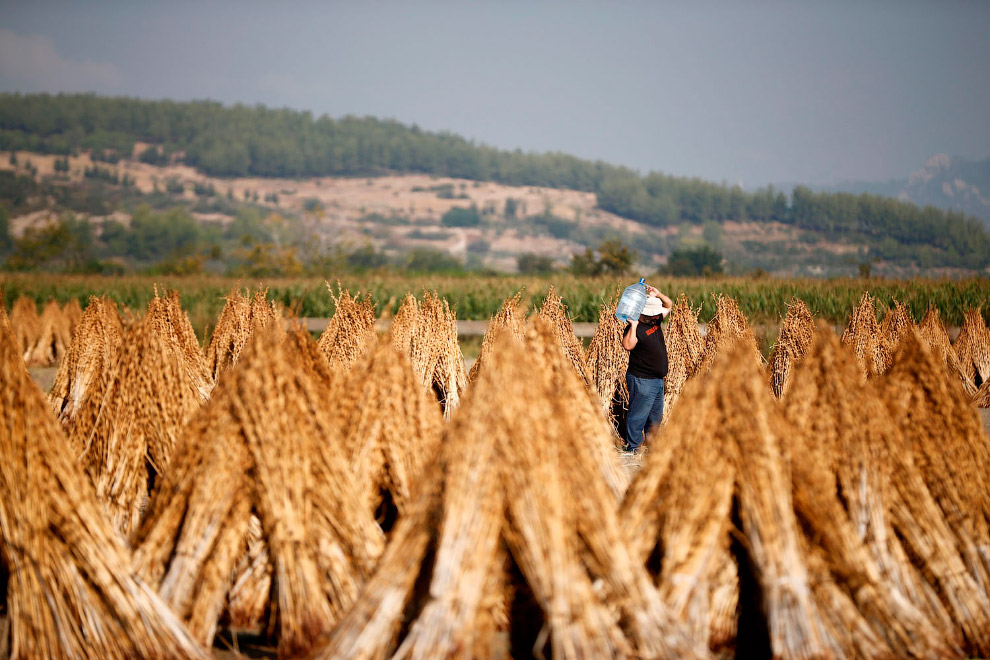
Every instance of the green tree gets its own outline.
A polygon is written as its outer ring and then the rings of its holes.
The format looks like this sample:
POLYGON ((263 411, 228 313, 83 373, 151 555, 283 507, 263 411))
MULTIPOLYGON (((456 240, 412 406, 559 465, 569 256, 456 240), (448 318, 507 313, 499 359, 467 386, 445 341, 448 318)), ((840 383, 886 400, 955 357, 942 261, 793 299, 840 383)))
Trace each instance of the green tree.
POLYGON ((662 271, 665 274, 675 276, 708 276, 723 272, 722 254, 705 245, 700 247, 688 248, 678 248, 673 251, 666 266, 662 271))
POLYGON ((542 274, 554 271, 554 262, 552 257, 530 253, 522 253, 517 258, 517 268, 520 274, 542 274))
POLYGON ((7 256, 13 247, 13 240, 10 233, 10 219, 9 214, 5 205, 0 204, 0 256, 7 256))
POLYGON ((452 227, 474 227, 479 225, 481 221, 481 217, 476 207, 473 204, 470 208, 454 207, 444 213, 441 219, 441 223, 445 226, 452 227))
POLYGON ((614 239, 604 241, 598 248, 599 258, 600 272, 606 274, 621 275, 628 271, 632 264, 636 256, 635 252, 631 250, 619 241, 614 239))

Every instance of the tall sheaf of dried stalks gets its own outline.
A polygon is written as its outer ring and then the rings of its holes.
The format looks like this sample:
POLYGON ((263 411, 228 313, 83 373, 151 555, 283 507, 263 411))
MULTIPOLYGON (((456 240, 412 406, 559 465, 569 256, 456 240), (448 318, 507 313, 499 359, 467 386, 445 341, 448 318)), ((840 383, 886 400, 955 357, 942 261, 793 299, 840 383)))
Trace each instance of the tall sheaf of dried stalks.
POLYGON ((267 301, 267 289, 258 289, 250 299, 236 289, 229 292, 224 306, 217 320, 206 355, 207 365, 215 382, 221 374, 236 362, 253 330, 282 321, 273 301, 267 301))
POLYGON ((777 342, 769 360, 769 370, 771 390, 778 399, 783 397, 789 388, 794 367, 803 360, 815 338, 816 329, 814 318, 803 301, 795 298, 787 304, 787 312, 783 321, 777 342))
POLYGON ((121 540, 100 513, 92 486, 74 463, 69 447, 43 396, 29 376, 11 332, 0 329, 0 455, 4 456, 0 464, 0 561, 10 569, 6 595, 10 636, 9 657, 14 659, 51 658, 104 658, 207 659, 211 656, 193 640, 187 630, 155 593, 127 570, 131 559, 121 540))
POLYGON ((228 373, 210 402, 188 425, 172 466, 156 490, 148 514, 135 538, 135 566, 204 644, 212 640, 238 558, 244 552, 251 513, 257 514, 273 569, 270 607, 278 630, 280 656, 300 655, 348 609, 382 553, 385 538, 361 501, 335 425, 328 389, 313 381, 293 343, 284 341, 281 330, 270 328, 254 334, 237 364, 228 373))
POLYGON ((990 380, 984 382, 976 393, 972 395, 971 403, 978 408, 990 408, 990 380))
POLYGON ((702 360, 695 373, 707 374, 724 348, 735 344, 740 337, 750 349, 753 356, 760 365, 764 362, 758 347, 754 333, 740 310, 736 301, 730 297, 719 295, 716 300, 716 311, 711 322, 707 326, 702 360))
POLYGON ((720 652, 734 648, 736 633, 736 606, 739 590, 735 563, 729 553, 730 514, 738 459, 734 455, 737 447, 720 431, 723 414, 717 379, 703 381, 695 379, 685 386, 677 409, 653 439, 641 472, 636 475, 625 496, 622 522, 631 553, 644 566, 655 553, 662 557, 661 571, 656 577, 660 592, 674 617, 706 640, 711 651, 720 652))
POLYGON ((954 346, 956 354, 967 378, 975 383, 978 376, 980 383, 990 380, 990 331, 983 319, 980 309, 971 309, 966 312, 964 323, 961 329, 954 346))
POLYGON ((864 377, 871 377, 884 373, 888 368, 891 357, 880 331, 880 326, 877 321, 874 300, 867 291, 851 312, 850 319, 841 337, 842 344, 851 346, 861 367, 861 371, 864 377))
POLYGON ((80 303, 77 298, 71 298, 62 308, 63 314, 68 322, 70 331, 70 334, 74 332, 76 326, 82 317, 83 313, 80 303))
POLYGON ((682 293, 673 307, 664 324, 663 331, 667 350, 669 370, 664 383, 664 416, 669 415, 678 399, 686 383, 695 373, 701 364, 704 354, 705 344, 698 327, 698 310, 692 309, 685 294, 682 293))
POLYGON ((54 301, 50 301, 46 304, 39 321, 38 334, 33 343, 27 350, 25 361, 30 366, 42 366, 46 367, 55 365, 62 361, 71 342, 71 327, 60 306, 54 301))
POLYGON ((91 297, 86 309, 78 323, 66 357, 59 366, 49 397, 52 408, 63 424, 67 423, 75 414, 93 384, 111 369, 121 347, 123 327, 115 302, 103 296, 91 297))
POLYGON ((514 296, 505 298, 498 312, 492 316, 486 329, 479 354, 470 371, 468 377, 469 382, 476 380, 484 365, 492 359, 492 353, 498 336, 503 331, 507 331, 516 338, 521 338, 523 319, 521 315, 524 311, 520 309, 521 291, 514 296))
POLYGON ((361 357, 350 372, 341 378, 332 396, 337 424, 341 430, 343 447, 348 451, 358 489, 368 511, 373 515, 382 503, 382 492, 388 492, 400 515, 404 514, 422 484, 421 479, 429 461, 436 455, 440 442, 442 419, 439 408, 423 388, 406 355, 395 348, 390 337, 380 340, 361 357))
POLYGON ((125 537, 136 527, 147 499, 151 477, 166 473, 175 444, 183 425, 202 404, 199 392, 175 351, 170 351, 152 321, 148 318, 124 332, 119 353, 111 367, 98 373, 68 424, 67 429, 73 451, 95 485, 97 496, 114 527, 125 537))
POLYGON ((434 293, 427 292, 424 296, 422 313, 431 346, 431 352, 436 355, 436 365, 433 370, 432 386, 441 401, 445 418, 449 419, 452 413, 458 406, 468 383, 467 374, 464 367, 464 359, 458 340, 457 321, 446 300, 439 297, 434 293))
POLYGON ((13 304, 9 318, 10 324, 17 342, 18 348, 23 359, 27 361, 28 353, 40 334, 41 323, 35 300, 21 294, 13 304))
POLYGON ((576 337, 573 330, 573 325, 567 313, 567 308, 553 286, 551 284, 543 304, 538 312, 538 316, 547 322, 561 348, 577 373, 590 389, 594 387, 594 382, 588 366, 582 343, 576 337))
POLYGON ((601 305, 596 329, 590 342, 587 357, 587 364, 602 411, 609 419, 613 419, 613 404, 617 401, 624 407, 628 405, 629 394, 625 381, 629 353, 620 346, 625 324, 614 316, 620 294, 614 292, 610 300, 601 305))
POLYGON ((176 355, 203 400, 207 399, 215 384, 204 355, 188 317, 181 307, 178 291, 169 291, 164 298, 159 296, 156 286, 154 298, 148 303, 146 318, 161 337, 168 350, 176 355))
POLYGON ((356 297, 352 297, 348 291, 340 289, 339 283, 336 296, 329 283, 325 283, 329 292, 335 303, 335 311, 326 328, 319 338, 318 345, 326 357, 332 371, 348 371, 363 353, 372 346, 376 338, 375 321, 375 311, 373 303, 368 296, 363 301, 356 297))
POLYGON ((821 592, 844 613, 851 601, 864 618, 833 626, 832 638, 843 640, 842 631, 868 625, 873 633, 856 635, 862 640, 882 638, 888 648, 885 654, 900 657, 959 657, 962 638, 955 633, 947 612, 908 560, 894 530, 891 513, 892 477, 890 447, 899 433, 873 389, 864 385, 850 348, 844 347, 824 323, 809 357, 795 369, 792 389, 783 413, 795 431, 788 445, 792 464, 795 506, 806 531, 806 542, 814 538, 821 547, 813 552, 824 588, 821 592))
POLYGON ((943 363, 951 376, 957 378, 965 391, 971 396, 975 394, 976 388, 970 376, 965 373, 957 355, 953 349, 947 332, 936 307, 930 306, 919 326, 919 332, 923 339, 927 342, 930 349, 936 356, 939 362, 943 363))
POLYGON ((889 354, 893 356, 906 332, 913 327, 917 327, 913 317, 905 305, 899 301, 893 300, 893 307, 887 310, 880 327, 880 336, 889 354))

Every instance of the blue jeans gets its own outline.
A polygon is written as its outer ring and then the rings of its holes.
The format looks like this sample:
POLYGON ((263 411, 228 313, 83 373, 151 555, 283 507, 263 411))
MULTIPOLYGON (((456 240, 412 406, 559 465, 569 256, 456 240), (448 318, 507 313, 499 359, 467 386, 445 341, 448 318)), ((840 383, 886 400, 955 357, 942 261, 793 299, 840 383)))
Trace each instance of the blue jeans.
POLYGON ((664 391, 664 379, 658 378, 639 378, 627 373, 626 382, 629 393, 629 406, 622 432, 622 437, 627 451, 637 451, 644 439, 644 430, 646 434, 661 423, 663 413, 664 391))

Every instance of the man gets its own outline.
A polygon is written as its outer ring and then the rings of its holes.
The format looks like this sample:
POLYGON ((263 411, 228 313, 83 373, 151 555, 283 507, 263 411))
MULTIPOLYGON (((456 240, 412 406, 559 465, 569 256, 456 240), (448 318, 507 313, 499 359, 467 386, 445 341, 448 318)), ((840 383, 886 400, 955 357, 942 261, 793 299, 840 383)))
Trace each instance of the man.
POLYGON ((629 408, 621 431, 625 452, 637 452, 644 439, 644 435, 660 424, 663 412, 664 380, 668 371, 668 356, 660 324, 669 313, 673 305, 672 300, 654 287, 647 285, 647 300, 639 320, 629 320, 622 341, 623 348, 630 352, 626 378, 629 395, 629 408))

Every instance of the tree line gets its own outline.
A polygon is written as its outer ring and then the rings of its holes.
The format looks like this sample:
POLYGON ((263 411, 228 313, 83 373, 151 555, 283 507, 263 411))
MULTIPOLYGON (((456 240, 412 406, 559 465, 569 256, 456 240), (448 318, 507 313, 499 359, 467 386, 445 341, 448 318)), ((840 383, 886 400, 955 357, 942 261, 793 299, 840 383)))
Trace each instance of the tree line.
POLYGON ((0 150, 24 150, 65 155, 88 149, 100 160, 110 162, 132 155, 137 142, 151 144, 139 154, 143 161, 158 164, 181 162, 214 176, 312 177, 317 176, 372 176, 403 171, 519 185, 566 188, 595 193, 601 209, 653 226, 735 221, 779 222, 870 246, 873 256, 916 261, 923 266, 985 267, 990 259, 990 233, 979 219, 868 194, 816 193, 798 186, 790 196, 769 187, 751 193, 733 186, 651 172, 644 176, 631 169, 558 153, 540 154, 501 150, 443 132, 429 132, 391 120, 349 116, 337 119, 294 110, 238 105, 228 107, 213 101, 176 102, 101 97, 89 94, 0 94, 0 150))

